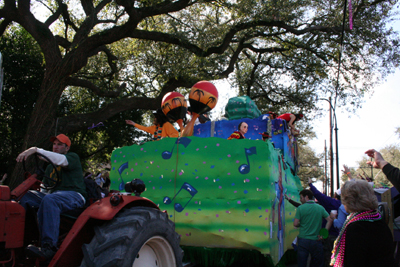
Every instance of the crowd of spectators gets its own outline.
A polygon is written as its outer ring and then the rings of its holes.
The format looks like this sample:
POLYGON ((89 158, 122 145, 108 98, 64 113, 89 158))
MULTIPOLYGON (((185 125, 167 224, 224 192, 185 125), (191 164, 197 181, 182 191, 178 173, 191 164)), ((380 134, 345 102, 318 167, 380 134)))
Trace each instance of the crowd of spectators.
MULTIPOLYGON (((293 225, 299 228, 299 234, 297 238, 297 254, 299 267, 314 266, 333 266, 338 267, 365 266, 369 267, 382 266, 395 266, 394 254, 395 250, 392 233, 378 209, 378 201, 373 189, 371 179, 354 179, 348 167, 344 165, 343 173, 347 175, 348 179, 341 188, 335 192, 334 197, 330 197, 320 192, 309 179, 308 184, 309 188, 300 192, 300 204, 285 196, 286 200, 297 208, 293 225), (322 237, 323 227, 329 231, 327 237, 322 237), (312 260, 307 262, 307 258, 312 260)), ((381 154, 373 149, 364 152, 369 156, 374 159, 366 163, 372 166, 381 169, 397 190, 400 189, 400 170, 384 160, 381 154)))

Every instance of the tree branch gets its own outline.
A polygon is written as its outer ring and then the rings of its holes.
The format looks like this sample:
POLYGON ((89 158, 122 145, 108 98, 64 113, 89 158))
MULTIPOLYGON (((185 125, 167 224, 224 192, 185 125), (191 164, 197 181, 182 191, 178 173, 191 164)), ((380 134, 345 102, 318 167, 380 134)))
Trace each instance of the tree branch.
POLYGON ((61 8, 59 8, 55 11, 57 12, 55 12, 43 23, 47 26, 45 27, 50 27, 51 25, 52 24, 58 19, 61 14, 61 8))
POLYGON ((168 81, 163 87, 160 93, 156 98, 140 97, 134 97, 124 98, 107 105, 95 112, 83 114, 74 114, 69 116, 58 118, 58 130, 66 133, 71 132, 75 132, 86 129, 89 126, 99 121, 104 121, 121 112, 133 109, 155 110, 161 107, 161 101, 164 95, 175 90, 179 87, 185 87, 189 88, 199 80, 180 78, 175 78, 168 81))
POLYGON ((55 39, 56 41, 58 45, 59 45, 65 48, 65 49, 69 49, 71 46, 71 42, 70 42, 65 38, 61 36, 57 35, 56 34, 55 39))
POLYGON ((89 89, 92 92, 98 96, 102 97, 106 97, 115 98, 119 96, 122 90, 126 87, 125 83, 120 86, 115 90, 117 91, 104 91, 91 82, 87 80, 80 79, 75 77, 69 77, 67 81, 67 85, 71 86, 75 86, 82 87, 89 89))

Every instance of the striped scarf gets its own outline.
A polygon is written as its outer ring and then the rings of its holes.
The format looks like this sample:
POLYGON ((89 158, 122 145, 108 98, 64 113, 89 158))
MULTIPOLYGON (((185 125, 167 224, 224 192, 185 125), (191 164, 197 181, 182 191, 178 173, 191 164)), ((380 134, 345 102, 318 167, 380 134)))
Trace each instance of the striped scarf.
POLYGON ((162 137, 162 126, 157 126, 153 135, 153 141, 156 141, 161 139, 162 137))

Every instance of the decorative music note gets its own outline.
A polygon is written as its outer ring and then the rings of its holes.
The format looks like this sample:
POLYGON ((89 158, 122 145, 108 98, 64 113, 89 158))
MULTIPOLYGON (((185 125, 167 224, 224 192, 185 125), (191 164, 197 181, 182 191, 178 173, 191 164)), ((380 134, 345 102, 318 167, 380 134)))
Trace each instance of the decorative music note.
POLYGON ((123 180, 121 175, 124 170, 128 168, 128 162, 124 163, 118 168, 118 170, 121 180, 121 183, 119 185, 119 190, 124 190, 125 186, 125 184, 123 180))
POLYGON ((245 148, 246 160, 247 158, 247 164, 244 164, 240 165, 238 169, 241 174, 246 174, 250 172, 250 165, 248 156, 252 155, 257 154, 256 151, 256 147, 251 147, 249 148, 245 148))
POLYGON ((182 212, 187 205, 191 200, 198 192, 193 186, 188 183, 184 182, 180 189, 173 198, 172 200, 167 196, 163 198, 163 203, 167 205, 170 204, 181 191, 183 189, 187 191, 191 196, 191 198, 187 201, 185 205, 183 206, 179 203, 175 203, 174 207, 177 212, 182 212))
POLYGON ((172 151, 164 151, 162 154, 162 158, 165 159, 170 159, 172 155, 172 153, 176 144, 180 144, 184 145, 185 149, 190 143, 191 141, 192 140, 186 137, 180 137, 182 138, 178 138, 174 144, 174 145, 171 150, 172 151))

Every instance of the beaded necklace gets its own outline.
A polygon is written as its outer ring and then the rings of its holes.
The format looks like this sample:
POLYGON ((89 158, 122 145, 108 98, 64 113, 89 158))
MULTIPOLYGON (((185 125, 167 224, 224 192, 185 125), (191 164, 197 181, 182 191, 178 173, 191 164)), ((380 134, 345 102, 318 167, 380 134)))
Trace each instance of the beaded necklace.
POLYGON ((346 233, 348 225, 355 222, 360 221, 366 221, 373 222, 382 219, 381 214, 376 210, 370 210, 370 211, 351 213, 345 222, 339 234, 339 235, 334 244, 334 247, 332 253, 330 266, 339 267, 343 266, 344 261, 345 243, 346 233))

